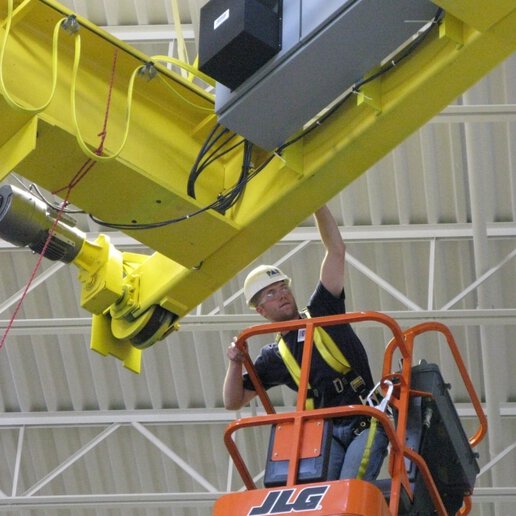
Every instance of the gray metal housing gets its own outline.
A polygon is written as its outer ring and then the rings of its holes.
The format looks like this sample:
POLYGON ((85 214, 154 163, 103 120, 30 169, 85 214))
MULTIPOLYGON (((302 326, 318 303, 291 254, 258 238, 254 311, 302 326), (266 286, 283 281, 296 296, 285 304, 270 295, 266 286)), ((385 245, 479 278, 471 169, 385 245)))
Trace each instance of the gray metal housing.
POLYGON ((313 0, 284 0, 283 11, 283 35, 282 50, 249 79, 233 91, 218 83, 216 89, 216 111, 221 124, 267 150, 274 150, 312 118, 404 43, 422 27, 432 19, 437 11, 437 6, 428 0, 313 0))

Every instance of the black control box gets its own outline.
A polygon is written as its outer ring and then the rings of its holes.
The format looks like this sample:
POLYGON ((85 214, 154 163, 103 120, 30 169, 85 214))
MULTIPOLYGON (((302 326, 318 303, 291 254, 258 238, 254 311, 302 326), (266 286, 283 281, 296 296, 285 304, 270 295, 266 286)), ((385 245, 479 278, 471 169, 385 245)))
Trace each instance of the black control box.
POLYGON ((281 2, 275 2, 260 0, 211 0, 201 8, 200 17, 199 56, 199 70, 231 89, 234 90, 259 69, 281 49, 281 2))

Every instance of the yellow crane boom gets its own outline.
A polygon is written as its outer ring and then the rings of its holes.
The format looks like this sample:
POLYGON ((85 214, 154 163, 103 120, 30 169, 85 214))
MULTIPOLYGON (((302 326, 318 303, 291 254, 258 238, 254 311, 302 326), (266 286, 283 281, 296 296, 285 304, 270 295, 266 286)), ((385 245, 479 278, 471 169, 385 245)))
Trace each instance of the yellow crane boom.
POLYGON ((198 85, 169 70, 160 60, 143 55, 52 0, 9 0, 0 6, 0 181, 13 170, 51 192, 68 193, 70 202, 101 220, 125 225, 124 232, 156 251, 150 258, 117 253, 106 238, 84 248, 75 261, 84 288, 90 287, 87 307, 93 314, 92 346, 100 352, 118 355, 131 370, 139 371, 139 352, 130 341, 146 327, 143 348, 177 327, 177 321, 218 288, 437 113, 516 49, 516 7, 513 0, 433 0, 445 13, 444 19, 407 60, 362 87, 357 95, 352 95, 331 118, 289 147, 279 157, 256 148, 253 154, 253 166, 268 163, 246 186, 245 193, 229 210, 205 209, 238 181, 242 165, 242 146, 219 159, 198 179, 195 200, 187 192, 188 175, 206 137, 216 122, 213 97, 198 85), (102 297, 106 274, 120 276, 112 296, 102 297), (178 219, 185 220, 140 231, 130 227, 178 219), (87 163, 90 168, 75 185, 74 179, 87 163), (115 260, 115 267, 100 267, 99 260, 115 260), (156 321, 157 313, 174 315, 156 321))

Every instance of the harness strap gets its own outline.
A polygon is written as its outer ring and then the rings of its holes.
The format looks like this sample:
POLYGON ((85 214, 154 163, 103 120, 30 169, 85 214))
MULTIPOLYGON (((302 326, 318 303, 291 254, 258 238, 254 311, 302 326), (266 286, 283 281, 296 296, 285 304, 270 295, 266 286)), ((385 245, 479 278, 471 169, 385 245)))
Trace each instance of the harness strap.
POLYGON ((366 471, 367 467, 369 463, 373 442, 377 432, 377 428, 378 422, 376 418, 371 418, 371 422, 370 426, 367 440, 357 475, 356 479, 362 479, 366 471))
MULTIPOLYGON (((279 336, 278 344, 278 348, 281 356, 286 367, 298 387, 300 382, 301 372, 300 366, 288 347, 283 338, 279 336)), ((305 410, 313 410, 315 406, 314 403, 313 397, 307 397, 305 404, 305 410)), ((311 386, 309 385, 309 389, 311 390, 311 386)))
MULTIPOLYGON (((319 326, 314 328, 314 342, 318 351, 327 364, 334 370, 343 374, 344 375, 351 371, 351 365, 332 338, 330 336, 322 327, 319 326)), ((306 308, 301 313, 308 318, 312 317, 306 308)))
MULTIPOLYGON (((314 328, 313 338, 316 347, 321 356, 328 365, 337 372, 341 373, 348 381, 350 386, 355 392, 360 393, 365 387, 365 383, 362 377, 354 372, 350 364, 335 342, 327 332, 321 327, 318 326, 314 328)), ((289 373, 296 384, 299 387, 301 371, 299 364, 291 352, 281 334, 277 334, 278 349, 281 357, 289 373)), ((357 476, 358 479, 363 478, 370 460, 371 451, 377 431, 378 421, 372 417, 367 440, 357 476)), ((315 407, 313 397, 307 397, 305 404, 305 410, 311 410, 315 407)), ((310 312, 306 309, 301 312, 307 319, 311 317, 310 312)), ((311 386, 308 384, 309 392, 313 392, 311 386)))
MULTIPOLYGON (((349 362, 329 334, 321 327, 314 327, 314 335, 313 337, 316 348, 323 359, 330 367, 344 376, 353 390, 359 394, 365 387, 365 383, 362 377, 353 371, 349 362)), ((301 372, 300 366, 295 358, 292 354, 281 334, 277 335, 278 348, 280 355, 296 385, 299 387, 301 372)), ((315 407, 313 397, 307 397, 305 404, 305 409, 310 410, 315 407)), ((301 312, 307 318, 311 317, 309 311, 306 309, 301 312)), ((310 384, 309 386, 310 391, 312 391, 310 384)))

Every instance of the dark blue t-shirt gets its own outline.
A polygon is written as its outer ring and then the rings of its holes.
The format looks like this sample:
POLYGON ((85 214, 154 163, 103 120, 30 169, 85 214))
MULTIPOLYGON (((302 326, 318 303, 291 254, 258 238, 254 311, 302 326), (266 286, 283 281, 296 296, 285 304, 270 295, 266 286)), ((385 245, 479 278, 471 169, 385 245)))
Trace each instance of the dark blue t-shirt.
MULTIPOLYGON (((360 399, 339 373, 329 366, 321 356, 314 344, 312 356, 312 364, 309 381, 313 392, 314 402, 316 408, 337 406, 360 403, 360 399)), ((374 386, 366 352, 358 337, 349 324, 329 326, 325 329, 339 347, 355 372, 363 378, 366 384, 366 392, 370 391, 374 386)), ((279 353, 277 342, 264 346, 254 364, 265 389, 284 384, 296 391, 297 386, 288 371, 279 353)), ((319 282, 313 294, 307 307, 311 317, 334 315, 345 313, 344 291, 340 297, 335 297, 319 282)), ((297 362, 301 365, 303 346, 302 338, 298 339, 298 330, 286 334, 283 338, 297 362)), ((244 389, 255 390, 247 374, 244 374, 244 389)))

